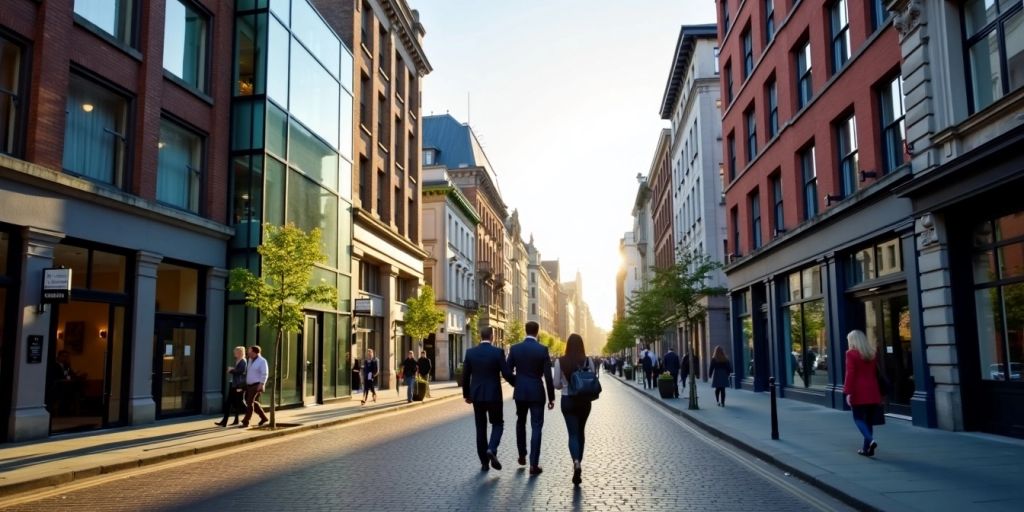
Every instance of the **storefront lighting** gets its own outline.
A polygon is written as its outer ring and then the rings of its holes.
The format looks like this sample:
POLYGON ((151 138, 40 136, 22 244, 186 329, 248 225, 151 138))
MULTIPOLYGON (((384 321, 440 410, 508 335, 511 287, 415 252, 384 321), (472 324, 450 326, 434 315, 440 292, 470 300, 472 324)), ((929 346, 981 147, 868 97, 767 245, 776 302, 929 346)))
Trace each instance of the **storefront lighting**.
POLYGON ((93 111, 94 107, 92 104, 88 103, 84 103, 82 106, 83 111, 87 112, 88 113, 93 111))
POLYGON ((100 329, 99 332, 99 337, 104 340, 107 338, 108 332, 106 329, 100 329))

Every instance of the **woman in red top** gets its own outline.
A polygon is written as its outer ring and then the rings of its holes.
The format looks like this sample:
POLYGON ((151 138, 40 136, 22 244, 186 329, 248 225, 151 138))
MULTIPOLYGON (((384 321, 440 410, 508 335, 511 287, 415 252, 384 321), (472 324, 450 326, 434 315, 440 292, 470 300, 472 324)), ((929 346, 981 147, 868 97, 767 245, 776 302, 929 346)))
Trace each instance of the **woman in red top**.
POLYGON ((864 332, 855 329, 847 335, 848 347, 846 354, 846 365, 844 385, 844 392, 847 404, 852 408, 854 421, 864 439, 862 448, 857 453, 868 457, 873 456, 878 446, 873 437, 874 419, 882 416, 881 404, 882 399, 877 380, 876 349, 874 345, 868 342, 864 332))

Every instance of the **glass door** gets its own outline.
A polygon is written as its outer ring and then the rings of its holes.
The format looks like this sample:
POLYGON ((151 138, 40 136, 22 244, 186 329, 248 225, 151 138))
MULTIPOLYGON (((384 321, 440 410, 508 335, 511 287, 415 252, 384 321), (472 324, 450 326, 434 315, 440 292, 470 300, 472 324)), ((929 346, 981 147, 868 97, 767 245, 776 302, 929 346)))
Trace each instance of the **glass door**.
POLYGON ((197 363, 198 355, 201 351, 199 345, 202 322, 198 319, 161 315, 157 315, 154 339, 153 388, 153 396, 156 403, 158 417, 163 417, 198 413, 200 404, 197 371, 199 367, 197 363))
POLYGON ((912 358, 909 305, 907 295, 900 295, 867 298, 864 302, 865 322, 865 332, 870 342, 875 344, 878 350, 878 359, 879 369, 887 378, 890 384, 887 412, 906 415, 911 415, 910 401, 915 389, 912 358))
POLYGON ((319 355, 318 350, 319 328, 317 316, 307 315, 305 317, 303 330, 300 334, 300 340, 303 352, 304 362, 303 370, 304 376, 304 380, 303 403, 308 405, 317 403, 317 377, 320 372, 319 355))

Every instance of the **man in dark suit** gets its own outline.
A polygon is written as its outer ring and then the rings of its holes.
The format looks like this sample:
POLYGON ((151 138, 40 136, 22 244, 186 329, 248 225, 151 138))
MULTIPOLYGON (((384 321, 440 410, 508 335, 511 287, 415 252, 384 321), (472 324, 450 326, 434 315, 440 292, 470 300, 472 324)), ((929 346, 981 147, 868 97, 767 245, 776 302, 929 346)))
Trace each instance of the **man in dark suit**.
POLYGON ((496 452, 503 432, 503 401, 500 377, 504 377, 509 383, 514 384, 515 380, 508 367, 502 350, 492 346, 493 329, 485 326, 481 331, 481 341, 479 345, 466 351, 465 359, 463 363, 463 393, 466 403, 473 404, 476 433, 476 444, 483 471, 488 471, 490 466, 497 470, 503 469, 496 456, 496 452), (487 441, 487 423, 488 417, 492 426, 489 445, 487 441))
POLYGON ((653 378, 654 356, 653 352, 645 348, 641 355, 641 362, 643 373, 644 390, 653 387, 653 378))
POLYGON ((674 387, 673 388, 673 395, 676 399, 679 397, 678 384, 678 380, 680 368, 680 361, 679 357, 671 347, 663 358, 664 369, 670 373, 674 387))
POLYGON ((529 474, 534 475, 540 474, 543 470, 539 465, 539 456, 544 415, 545 390, 547 399, 547 409, 554 409, 554 387, 551 372, 551 360, 548 348, 538 342, 539 325, 532 321, 525 324, 526 338, 521 342, 511 346, 508 357, 508 367, 514 372, 516 379, 513 397, 516 403, 517 415, 516 431, 520 465, 525 465, 527 453, 526 444, 526 418, 528 412, 531 420, 531 432, 530 465, 529 474))

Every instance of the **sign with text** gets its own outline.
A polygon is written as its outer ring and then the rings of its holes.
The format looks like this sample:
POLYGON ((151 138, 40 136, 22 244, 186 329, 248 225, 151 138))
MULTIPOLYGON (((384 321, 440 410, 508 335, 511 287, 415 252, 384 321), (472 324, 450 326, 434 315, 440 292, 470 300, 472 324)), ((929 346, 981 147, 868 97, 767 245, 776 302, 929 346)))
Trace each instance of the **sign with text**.
POLYGON ((356 298, 354 302, 353 314, 357 316, 374 316, 373 305, 372 299, 368 298, 356 298))
POLYGON ((43 357, 43 335, 29 335, 27 338, 27 348, 26 355, 28 364, 38 364, 42 363, 43 357))
POLYGON ((66 303, 70 300, 70 296, 72 277, 72 270, 69 268, 49 268, 43 270, 42 297, 42 304, 66 303))

